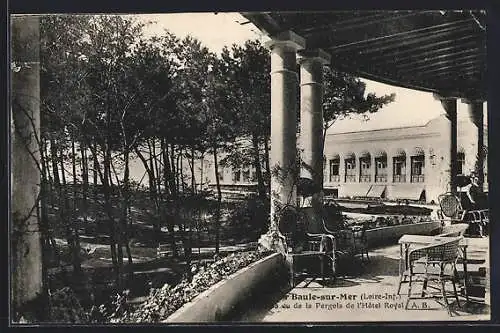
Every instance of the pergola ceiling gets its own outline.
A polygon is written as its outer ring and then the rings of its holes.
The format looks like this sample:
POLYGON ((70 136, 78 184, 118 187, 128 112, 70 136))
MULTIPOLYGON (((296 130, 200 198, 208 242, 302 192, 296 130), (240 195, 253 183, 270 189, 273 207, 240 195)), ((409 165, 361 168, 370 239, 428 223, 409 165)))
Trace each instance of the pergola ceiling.
POLYGON ((445 96, 467 98, 486 98, 486 13, 482 11, 340 11, 338 12, 292 12, 242 13, 246 18, 271 37, 283 31, 290 30, 306 39, 306 48, 311 49, 320 48, 332 55, 331 66, 341 71, 348 72, 361 77, 408 88, 437 93, 445 96))

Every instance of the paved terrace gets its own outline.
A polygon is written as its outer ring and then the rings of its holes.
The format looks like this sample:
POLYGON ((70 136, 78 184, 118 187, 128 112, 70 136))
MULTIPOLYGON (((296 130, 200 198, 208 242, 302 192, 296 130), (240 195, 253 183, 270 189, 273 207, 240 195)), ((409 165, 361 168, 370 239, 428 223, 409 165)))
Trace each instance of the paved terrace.
MULTIPOLYGON (((396 294, 399 280, 398 269, 399 245, 370 250, 371 261, 362 265, 357 265, 359 271, 349 276, 339 278, 334 282, 323 282, 307 278, 299 283, 295 288, 281 290, 272 295, 263 295, 257 304, 252 304, 246 312, 234 319, 235 321, 256 322, 359 322, 382 321, 477 321, 490 319, 489 260, 489 238, 468 238, 469 245, 468 254, 469 261, 468 270, 477 274, 480 267, 487 267, 486 280, 486 296, 484 302, 466 303, 465 298, 460 296, 460 308, 453 298, 449 298, 450 302, 455 301, 451 306, 453 314, 451 318, 443 306, 433 299, 417 300, 409 305, 412 309, 405 310, 407 285, 403 284, 401 297, 396 294), (367 299, 367 297, 384 297, 384 299, 367 299), (328 300, 332 295, 336 295, 335 300, 328 300)), ((452 290, 451 283, 447 283, 447 289, 452 290)), ((460 273, 463 266, 459 264, 458 269, 460 273)))

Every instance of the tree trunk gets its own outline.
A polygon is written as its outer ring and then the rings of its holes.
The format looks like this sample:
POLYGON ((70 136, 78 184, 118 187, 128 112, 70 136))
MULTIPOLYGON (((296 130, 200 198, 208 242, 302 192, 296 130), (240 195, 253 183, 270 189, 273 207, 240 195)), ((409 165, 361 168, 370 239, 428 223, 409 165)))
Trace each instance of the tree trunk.
POLYGON ((128 264, 132 265, 132 258, 129 240, 130 233, 128 220, 130 219, 128 214, 130 205, 130 185, 129 174, 130 176, 129 160, 130 150, 128 146, 128 142, 125 129, 123 121, 121 124, 122 128, 123 140, 124 168, 123 185, 122 194, 123 198, 122 203, 122 213, 121 224, 124 238, 124 242, 126 246, 126 250, 127 254, 128 264))
POLYGON ((82 143, 80 143, 81 162, 82 182, 82 210, 84 226, 87 227, 88 201, 87 194, 88 196, 88 185, 89 187, 88 178, 88 163, 85 145, 82 143))
POLYGON ((253 155, 254 165, 256 172, 258 184, 258 188, 259 198, 264 199, 266 198, 266 187, 264 183, 264 178, 263 178, 261 165, 260 158, 259 144, 258 140, 258 136, 254 133, 252 136, 253 155))
MULTIPOLYGON (((161 234, 160 220, 159 216, 161 215, 160 206, 158 198, 156 191, 156 187, 154 183, 155 179, 154 169, 150 167, 152 167, 151 159, 148 164, 148 162, 140 150, 135 146, 135 151, 137 155, 140 159, 144 166, 148 175, 149 181, 149 190, 150 198, 153 202, 155 206, 156 214, 153 223, 153 228, 157 243, 160 241, 160 232, 161 234)), ((151 158, 151 147, 148 143, 149 150, 150 160, 151 158)))
POLYGON ((166 194, 170 194, 171 196, 175 196, 175 181, 173 180, 173 176, 170 163, 168 151, 168 144, 167 144, 165 139, 161 139, 161 148, 163 156, 164 165, 163 172, 163 180, 166 194))
POLYGON ((195 194, 196 192, 196 186, 195 171, 195 167, 194 165, 195 161, 194 154, 195 156, 195 151, 194 147, 191 147, 191 161, 190 165, 191 171, 191 180, 192 194, 195 194))
POLYGON ((213 146, 214 168, 216 182, 217 192, 217 205, 215 217, 215 251, 217 255, 219 253, 220 241, 220 229, 221 209, 221 205, 222 197, 219 177, 218 176, 218 169, 217 148, 215 144, 213 146))
MULTIPOLYGON (((78 207, 77 186, 76 161, 76 155, 75 142, 72 138, 71 146, 72 152, 72 161, 73 183, 73 203, 70 216, 71 218, 70 222, 73 226, 77 215, 78 207)), ((79 229, 77 224, 73 229, 74 235, 74 243, 73 266, 74 270, 73 272, 75 277, 80 277, 81 275, 80 245, 79 238, 79 229)))
POLYGON ((13 48, 12 58, 16 61, 23 62, 29 61, 35 63, 29 68, 22 68, 18 73, 12 72, 12 91, 13 95, 12 116, 12 175, 12 211, 11 266, 16 269, 12 271, 12 295, 14 320, 18 321, 22 316, 30 320, 40 320, 43 316, 42 309, 37 305, 43 298, 43 267, 41 235, 37 213, 40 177, 39 164, 40 160, 38 143, 33 139, 34 135, 39 137, 40 118, 39 103, 39 35, 38 18, 32 17, 14 17, 12 27, 13 48))
POLYGON ((58 164, 58 160, 57 145, 54 138, 50 138, 50 151, 52 168, 54 184, 56 187, 60 185, 59 169, 58 164))
POLYGON ((203 176, 204 178, 204 153, 202 153, 200 161, 200 190, 203 190, 204 181, 203 176))
POLYGON ((162 194, 161 187, 161 183, 160 170, 159 165, 161 164, 161 160, 159 164, 158 158, 162 155, 156 153, 156 138, 152 138, 152 156, 154 163, 155 176, 154 183, 156 187, 156 194, 157 192, 160 197, 162 194))
POLYGON ((178 192, 178 181, 177 170, 175 161, 176 161, 175 157, 175 153, 174 148, 175 148, 174 144, 171 144, 170 151, 170 162, 172 174, 172 181, 175 195, 173 196, 177 196, 178 192))
POLYGON ((101 182, 102 184, 102 177, 98 176, 99 171, 100 171, 99 166, 97 152, 98 154, 98 146, 96 142, 94 145, 93 155, 94 153, 95 157, 93 160, 93 181, 94 187, 93 191, 94 197, 94 201, 97 202, 98 200, 98 177, 100 177, 101 178, 101 182))
MULTIPOLYGON (((164 161, 163 178, 165 190, 166 194, 168 188, 172 198, 175 202, 176 198, 175 183, 174 176, 171 169, 168 151, 168 145, 163 137, 161 142, 162 146, 163 159, 164 161)), ((164 214, 166 220, 167 228, 169 232, 170 242, 174 258, 178 256, 175 240, 175 232, 174 225, 173 216, 169 216, 168 214, 164 214)))
MULTIPOLYGON (((67 184, 65 172, 64 161, 64 148, 62 144, 63 143, 59 143, 61 144, 60 151, 60 155, 59 159, 61 171, 61 180, 63 184, 67 184)), ((65 189, 66 191, 66 186, 65 189)))
POLYGON ((184 169, 183 165, 184 159, 182 154, 183 152, 183 150, 182 147, 179 153, 180 164, 178 169, 180 177, 181 184, 181 188, 183 193, 185 192, 185 188, 184 173, 184 169))
POLYGON ((177 186, 177 193, 182 192, 183 181, 182 178, 182 169, 180 165, 180 162, 182 151, 183 150, 179 149, 178 154, 176 160, 176 174, 177 182, 176 180, 177 186))
POLYGON ((12 17, 12 59, 17 63, 27 62, 31 65, 21 68, 20 72, 12 72, 12 94, 13 102, 11 110, 12 114, 11 130, 12 132, 11 149, 12 166, 11 171, 12 197, 11 264, 11 274, 12 280, 11 293, 13 321, 17 321, 22 317, 31 321, 43 320, 47 309, 46 296, 43 291, 42 243, 37 210, 40 187, 40 165, 39 146, 33 136, 40 138, 40 82, 39 53, 39 19, 35 16, 24 16, 20 17, 12 17))

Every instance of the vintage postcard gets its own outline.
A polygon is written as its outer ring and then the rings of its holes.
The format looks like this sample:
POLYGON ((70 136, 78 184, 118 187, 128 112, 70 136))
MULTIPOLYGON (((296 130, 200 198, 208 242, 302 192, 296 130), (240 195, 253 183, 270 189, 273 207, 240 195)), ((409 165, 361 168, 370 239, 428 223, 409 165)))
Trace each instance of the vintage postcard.
POLYGON ((11 53, 11 131, 10 316, 12 324, 50 324, 297 323, 424 322, 488 322, 491 318, 487 99, 485 91, 487 14, 485 10, 434 10, 352 11, 223 13, 10 15, 11 53))

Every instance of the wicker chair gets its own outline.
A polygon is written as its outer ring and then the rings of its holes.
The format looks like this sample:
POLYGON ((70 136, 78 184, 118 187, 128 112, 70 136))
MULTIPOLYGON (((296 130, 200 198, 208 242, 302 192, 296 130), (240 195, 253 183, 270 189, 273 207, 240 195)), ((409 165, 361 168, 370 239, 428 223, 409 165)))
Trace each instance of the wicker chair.
POLYGON ((462 236, 464 235, 466 230, 468 229, 469 225, 465 223, 456 223, 458 224, 453 224, 445 226, 443 226, 440 232, 437 236, 442 237, 457 237, 462 236))
POLYGON ((294 288, 297 275, 318 277, 318 271, 311 267, 304 265, 298 270, 298 265, 306 261, 312 261, 319 262, 319 274, 324 281, 327 276, 334 280, 336 276, 336 262, 335 253, 336 245, 334 236, 327 233, 321 220, 315 219, 310 208, 289 208, 289 212, 284 215, 288 217, 280 220, 280 231, 285 236, 286 250, 286 255, 290 271, 290 283, 294 288))
POLYGON ((446 193, 439 196, 438 197, 440 208, 438 215, 444 223, 448 221, 452 224, 461 223, 465 223, 469 225, 468 232, 470 234, 474 233, 472 229, 476 229, 480 237, 485 233, 485 227, 487 227, 489 223, 489 214, 488 209, 472 210, 463 210, 460 199, 452 193, 446 193))
POLYGON ((352 226, 334 233, 338 241, 338 250, 339 254, 346 256, 354 257, 360 254, 361 258, 361 262, 363 262, 365 257, 368 262, 370 261, 368 250, 368 243, 366 233, 366 228, 363 224, 363 226, 352 226))
POLYGON ((406 309, 408 309, 409 302, 413 299, 419 299, 431 297, 443 299, 444 305, 451 317, 452 313, 447 299, 454 296, 460 306, 456 285, 455 283, 458 279, 456 264, 459 254, 459 243, 462 237, 454 237, 454 238, 414 249, 408 254, 408 269, 405 273, 409 278, 408 295, 408 299, 406 303, 406 309), (417 298, 412 294, 412 290, 415 284, 420 279, 423 283, 422 291, 417 298), (445 289, 445 282, 452 282, 454 294, 450 296, 445 289), (439 294, 430 292, 429 289, 437 290, 439 294))

